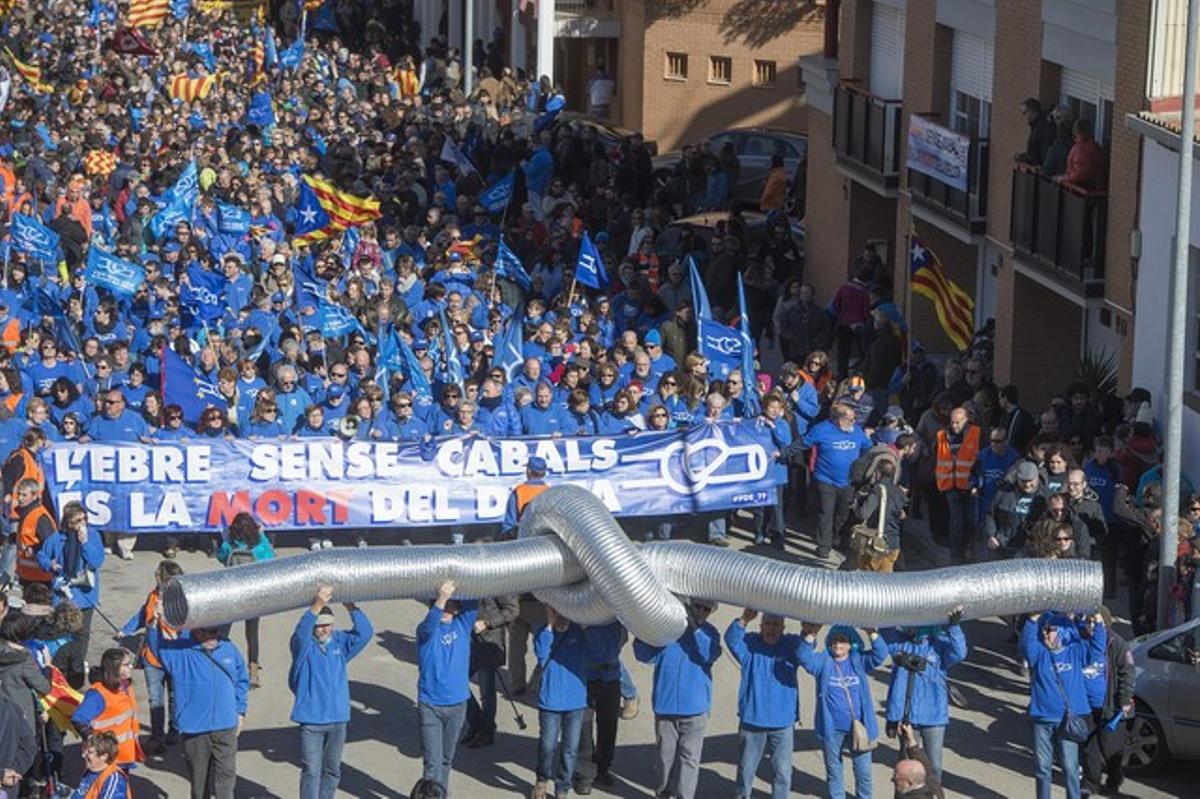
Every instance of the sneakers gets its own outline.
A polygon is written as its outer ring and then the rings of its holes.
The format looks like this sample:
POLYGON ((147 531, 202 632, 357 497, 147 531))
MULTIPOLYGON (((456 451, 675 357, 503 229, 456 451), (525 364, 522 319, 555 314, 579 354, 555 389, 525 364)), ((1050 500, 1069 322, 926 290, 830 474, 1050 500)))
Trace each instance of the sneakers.
POLYGON ((254 689, 261 687, 261 680, 260 676, 261 668, 259 664, 255 662, 251 662, 248 667, 249 675, 249 683, 251 688, 254 689))
POLYGON ((321 540, 321 549, 330 549, 334 547, 333 543, 330 539, 326 538, 321 540))
POLYGON ((640 707, 640 701, 638 697, 634 697, 630 699, 622 699, 620 715, 620 719, 629 720, 633 719, 638 716, 640 707))
POLYGON ((531 799, 555 799, 555 790, 553 782, 546 780, 537 780, 531 793, 531 799))
POLYGON ((318 551, 322 548, 321 541, 317 538, 313 537, 308 539, 308 544, 309 550, 314 552, 318 551))

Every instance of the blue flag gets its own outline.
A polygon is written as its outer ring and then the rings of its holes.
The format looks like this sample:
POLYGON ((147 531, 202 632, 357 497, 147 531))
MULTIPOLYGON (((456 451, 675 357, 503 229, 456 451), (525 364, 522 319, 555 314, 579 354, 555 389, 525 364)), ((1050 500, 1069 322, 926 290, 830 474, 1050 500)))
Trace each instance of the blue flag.
POLYGON ((525 291, 530 290, 532 285, 530 277, 519 258, 508 246, 501 236, 494 266, 498 274, 516 283, 525 291))
POLYGON ((407 374, 410 387, 415 395, 426 400, 432 400, 432 387, 422 368, 419 360, 407 342, 397 334, 393 334, 395 344, 399 349, 400 355, 403 360, 403 371, 407 374))
POLYGON ((275 125, 276 119, 270 90, 263 90, 253 93, 247 106, 244 119, 247 124, 252 124, 261 127, 269 127, 275 125))
POLYGON ((217 200, 216 205, 218 220, 218 230, 223 233, 230 234, 247 234, 250 229, 251 217, 248 211, 237 206, 217 200))
POLYGON ((585 230, 581 244, 575 271, 576 280, 580 283, 591 288, 599 290, 609 282, 602 259, 590 237, 585 230))
MULTIPOLYGON (((688 256, 690 288, 693 300, 693 310, 697 319, 712 319, 711 307, 703 281, 693 257, 688 256)), ((702 353, 702 339, 699 325, 697 325, 697 351, 702 353)))
POLYGON ((279 54, 279 64, 283 69, 296 70, 304 59, 305 45, 303 34, 301 35, 290 45, 279 54))
POLYGON ((510 202, 515 189, 515 169, 511 171, 479 195, 479 202, 490 214, 505 209, 510 202))
POLYGON ((362 327, 350 310, 341 304, 322 300, 318 306, 318 315, 320 322, 320 328, 322 335, 328 338, 339 338, 362 327))
POLYGON ((170 9, 173 16, 176 20, 184 20, 190 14, 191 8, 191 0, 170 0, 170 9))
POLYGON ((194 425, 198 423, 205 409, 212 406, 227 411, 228 404, 215 385, 196 372, 191 365, 171 349, 163 347, 161 376, 162 384, 162 393, 164 404, 174 404, 179 405, 187 422, 194 425))
POLYGON ((560 94, 556 94, 547 101, 544 113, 540 115, 535 119, 533 127, 533 135, 536 136, 551 126, 565 106, 565 98, 560 94))
POLYGON ((268 23, 266 28, 264 48, 265 64, 266 68, 274 68, 278 66, 279 60, 277 45, 272 24, 268 23))
POLYGON ((699 334, 699 353, 709 361, 709 375, 716 379, 724 380, 732 370, 742 368, 742 357, 744 342, 740 331, 707 318, 699 318, 698 322, 699 334))
POLYGON ((524 344, 523 327, 521 318, 525 315, 522 309, 520 313, 514 313, 494 343, 494 353, 493 362, 505 372, 506 380, 510 383, 521 373, 524 362, 523 348, 524 344))
POLYGON ((347 230, 343 233, 339 249, 339 254, 342 265, 346 268, 350 267, 352 262, 353 256, 359 245, 361 238, 358 228, 354 227, 347 230))
POLYGON ((224 295, 227 282, 223 275, 203 268, 198 263, 191 263, 187 269, 188 282, 182 286, 180 294, 181 303, 191 308, 196 315, 206 322, 221 318, 226 310, 224 295))
POLYGON ((326 291, 327 282, 315 275, 313 258, 309 255, 304 257, 295 259, 293 265, 293 276, 296 289, 296 307, 301 308, 309 307, 318 308, 323 301, 326 291))
POLYGON ((464 370, 453 332, 446 318, 444 309, 439 311, 444 344, 443 349, 443 355, 448 382, 455 384, 461 388, 465 379, 464 370))
POLYGON ((191 222, 199 192, 198 172, 195 161, 191 160, 182 172, 173 187, 164 194, 165 205, 151 218, 150 227, 152 235, 156 238, 162 238, 167 230, 181 221, 191 222))
POLYGON ((89 249, 84 275, 90 284, 106 287, 115 293, 127 296, 133 295, 145 280, 144 270, 139 265, 123 260, 94 246, 89 249))
POLYGON ((754 346, 749 322, 742 275, 738 271, 737 278, 740 324, 740 332, 743 343, 741 357, 741 367, 744 391, 748 406, 756 415, 761 409, 758 390, 757 377, 754 365, 754 346))
POLYGON ((306 180, 301 179, 299 183, 299 189, 295 206, 295 223, 294 236, 300 237, 328 226, 331 220, 314 191, 306 180))
POLYGON ((40 262, 54 264, 58 262, 59 235, 33 217, 14 212, 10 231, 14 246, 40 262))
POLYGON ((214 52, 210 44, 206 43, 192 43, 190 42, 185 44, 185 50, 189 52, 202 60, 207 70, 211 73, 215 73, 217 69, 217 60, 214 52))

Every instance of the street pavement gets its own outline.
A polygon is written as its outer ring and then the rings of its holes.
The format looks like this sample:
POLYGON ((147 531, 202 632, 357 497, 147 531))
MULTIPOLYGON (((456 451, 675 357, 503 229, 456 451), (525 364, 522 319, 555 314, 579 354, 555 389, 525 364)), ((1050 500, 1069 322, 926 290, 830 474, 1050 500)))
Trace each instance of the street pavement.
MULTIPOLYGON (((414 600, 365 603, 363 607, 376 627, 376 638, 350 666, 352 708, 339 797, 405 797, 422 772, 415 700, 416 671, 414 633, 425 609, 414 600)), ((967 661, 950 672, 965 706, 953 708, 946 740, 945 781, 948 796, 994 799, 1033 795, 1031 735, 1026 713, 1027 683, 1014 669, 1015 645, 1007 643, 1008 629, 996 619, 965 623, 970 652, 967 661)), ((238 755, 238 797, 292 797, 298 794, 298 732, 288 719, 293 699, 287 687, 290 636, 299 611, 265 618, 261 621, 263 688, 252 691, 238 755)), ((528 727, 519 731, 511 705, 500 699, 496 745, 483 749, 459 748, 450 787, 455 799, 528 796, 533 784, 537 737, 537 710, 533 695, 520 696, 517 707, 528 727)), ((714 667, 714 708, 708 725, 698 797, 735 796, 738 669, 726 652, 714 667)), ((614 768, 615 787, 594 789, 595 797, 653 797, 654 731, 650 707, 651 669, 636 662, 629 647, 623 654, 643 698, 638 718, 621 722, 614 768)), ((130 563, 109 556, 102 572, 102 611, 119 627, 137 609, 151 585, 158 557, 153 551, 139 551, 130 563)), ((824 771, 819 745, 813 732, 813 679, 800 671, 801 724, 795 735, 793 796, 824 796, 824 771)), ((180 797, 189 795, 181 749, 176 747, 135 770, 135 797, 180 797)), ((1138 797, 1198 797, 1200 792, 1189 763, 1175 763, 1158 779, 1127 782, 1124 795, 1138 797)), ((920 527, 910 525, 904 540, 909 569, 941 564, 945 557, 920 527)), ((890 774, 896 759, 895 742, 884 739, 874 755, 874 796, 891 797, 890 774)), ((94 621, 90 661, 96 664, 114 632, 98 613, 94 621)), ((221 567, 200 553, 180 553, 179 561, 187 573, 221 567)), ((783 558, 818 565, 807 542, 790 543, 783 558)), ((872 693, 880 703, 885 695, 890 663, 872 674, 872 693)), ((742 609, 722 606, 711 619, 722 632, 742 609)), ((77 776, 80 763, 77 741, 67 750, 68 780, 77 776)), ((143 730, 149 730, 143 677, 136 677, 143 730)), ((769 764, 763 762, 755 796, 769 796, 769 764)), ((748 551, 757 551, 744 531, 734 530, 735 545, 748 551)), ((305 550, 281 540, 280 557, 302 556, 305 550)), ((237 624, 230 635, 245 651, 242 624, 237 624)), ((426 532, 416 530, 415 543, 431 540, 426 532)), ((307 606, 309 597, 296 597, 297 606, 307 606)), ((789 630, 799 632, 799 622, 789 622, 789 630)), ((338 605, 339 624, 348 618, 338 605)))

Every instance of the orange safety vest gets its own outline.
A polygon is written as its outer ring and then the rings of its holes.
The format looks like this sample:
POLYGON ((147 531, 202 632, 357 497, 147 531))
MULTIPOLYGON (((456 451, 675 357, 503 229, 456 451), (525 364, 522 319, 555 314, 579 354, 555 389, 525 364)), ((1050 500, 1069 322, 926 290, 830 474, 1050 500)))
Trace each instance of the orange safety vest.
POLYGON ((979 453, 980 427, 969 424, 964 433, 962 441, 956 453, 950 448, 949 435, 945 429, 939 430, 937 434, 935 477, 937 489, 943 492, 954 489, 961 490, 969 490, 971 469, 979 453))
MULTIPOLYGON (((105 784, 112 776, 121 771, 120 767, 115 763, 111 763, 102 770, 84 795, 84 799, 100 799, 105 784)), ((132 794, 127 774, 126 777, 126 799, 132 799, 132 794)))
POLYGON ((23 398, 23 393, 10 394, 10 395, 4 399, 4 403, 10 412, 15 413, 16 410, 23 398))
POLYGON ((118 740, 117 764, 128 764, 144 761, 144 756, 138 740, 139 727, 136 702, 131 684, 126 686, 123 690, 111 691, 101 682, 97 681, 90 687, 104 699, 105 705, 103 711, 91 721, 90 726, 94 733, 110 731, 118 740))
POLYGON ((11 318, 0 324, 0 345, 7 351, 10 356, 20 347, 20 325, 18 319, 11 318))
POLYGON ((38 538, 37 529, 39 519, 45 517, 53 523, 53 518, 42 504, 38 504, 20 520, 18 531, 18 542, 16 570, 18 576, 24 581, 48 583, 52 581, 53 575, 41 569, 36 558, 41 542, 38 538))
MULTIPOLYGON (((143 619, 144 626, 148 628, 151 624, 155 624, 155 612, 158 605, 162 602, 158 588, 154 588, 149 594, 145 603, 145 609, 143 619)), ((161 662, 148 645, 143 642, 140 655, 145 663, 156 668, 162 668, 161 662)), ((178 638, 178 630, 162 622, 158 626, 161 638, 165 640, 174 640, 178 638)))
POLYGON ((513 489, 516 497, 517 511, 517 517, 520 518, 524 508, 535 498, 550 487, 543 483, 539 484, 526 482, 520 484, 513 489))
POLYGON ((9 455, 10 462, 13 458, 20 458, 23 466, 22 474, 11 486, 12 492, 4 497, 10 508, 10 518, 14 519, 18 518, 19 512, 15 503, 16 499, 15 493, 17 484, 22 480, 31 479, 37 481, 39 494, 45 494, 45 476, 36 456, 24 446, 20 446, 9 455))

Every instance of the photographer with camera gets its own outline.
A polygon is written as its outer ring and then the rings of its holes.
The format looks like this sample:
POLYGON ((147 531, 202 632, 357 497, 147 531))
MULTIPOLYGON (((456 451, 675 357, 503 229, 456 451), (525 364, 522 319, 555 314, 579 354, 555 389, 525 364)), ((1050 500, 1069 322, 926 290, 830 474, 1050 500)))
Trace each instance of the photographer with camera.
MULTIPOLYGON (((919 739, 931 765, 934 776, 941 779, 944 738, 949 719, 949 704, 947 670, 967 658, 968 646, 960 625, 963 609, 958 605, 949 614, 947 627, 921 627, 913 631, 890 629, 881 631, 894 665, 889 686, 886 707, 886 730, 889 737, 896 737, 899 729, 908 725, 919 739)), ((906 738, 900 737, 900 754, 908 758, 906 738)))

